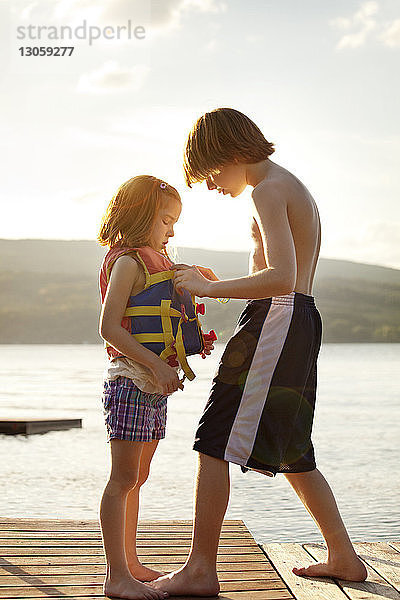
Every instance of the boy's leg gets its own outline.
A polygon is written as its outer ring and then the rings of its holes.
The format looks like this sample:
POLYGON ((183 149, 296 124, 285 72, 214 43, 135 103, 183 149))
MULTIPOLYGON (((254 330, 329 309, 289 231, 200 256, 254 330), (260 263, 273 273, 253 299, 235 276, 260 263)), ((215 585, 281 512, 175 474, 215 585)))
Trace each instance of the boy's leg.
POLYGON ((219 589, 216 567, 217 552, 222 524, 228 506, 230 486, 229 481, 229 464, 222 460, 199 453, 198 471, 195 492, 194 525, 192 545, 187 561, 181 569, 157 580, 151 584, 158 589, 166 591, 171 595, 193 595, 197 596, 218 595, 219 589))
POLYGON ((133 576, 141 581, 151 581, 162 575, 162 572, 152 570, 146 567, 141 564, 137 555, 136 543, 139 506, 139 498, 141 486, 146 482, 149 474, 151 462, 160 440, 154 440, 152 441, 143 443, 143 449, 141 453, 138 480, 134 488, 130 490, 127 497, 126 508, 125 546, 127 563, 130 571, 133 576))
POLYGON ((126 498, 130 489, 137 483, 140 458, 142 451, 143 443, 116 439, 110 441, 112 460, 112 465, 110 477, 104 490, 100 506, 100 521, 107 564, 107 570, 104 588, 104 595, 128 598, 134 600, 157 600, 164 597, 159 594, 155 595, 156 591, 136 580, 129 571, 126 559, 124 539, 125 533, 125 522, 126 498))
POLYGON ((309 576, 331 576, 350 581, 365 581, 367 574, 366 568, 355 552, 341 517, 334 497, 331 488, 321 473, 316 469, 312 471, 301 473, 285 474, 287 479, 318 526, 326 542, 328 550, 327 562, 317 563, 305 568, 294 569, 295 574, 309 576))

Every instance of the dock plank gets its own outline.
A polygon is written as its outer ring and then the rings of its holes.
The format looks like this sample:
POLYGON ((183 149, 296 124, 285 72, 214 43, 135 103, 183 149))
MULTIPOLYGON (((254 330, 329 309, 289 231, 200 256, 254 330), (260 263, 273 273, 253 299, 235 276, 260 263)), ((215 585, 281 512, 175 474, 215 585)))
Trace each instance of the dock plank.
MULTIPOLYGON (((267 544, 261 551, 243 522, 224 522, 222 539, 219 549, 217 567, 222 590, 218 600, 376 600, 384 598, 400 600, 400 544, 396 542, 355 543, 356 550, 368 567, 368 581, 361 583, 344 582, 322 578, 299 578, 292 573, 292 568, 325 558, 325 547, 321 544, 267 544)), ((9 600, 41 598, 73 598, 79 600, 105 599, 102 590, 105 571, 105 565, 100 528, 97 521, 22 520, 0 519, 0 597, 9 600), (50 528, 42 531, 39 524, 50 528)), ((167 572, 177 568, 184 562, 190 542, 191 521, 140 522, 139 533, 139 552, 143 563, 152 568, 167 572)), ((179 600, 190 600, 187 596, 179 600)))
POLYGON ((300 544, 290 543, 279 544, 277 543, 270 543, 262 546, 267 556, 289 589, 297 600, 348 600, 347 597, 332 579, 326 578, 305 578, 296 576, 292 571, 292 567, 300 567, 310 563, 310 556, 300 544))
MULTIPOLYGON (((80 520, 66 519, 50 519, 20 518, 16 519, 4 517, 0 517, 0 524, 1 532, 8 529, 15 530, 55 530, 69 530, 74 529, 80 531, 87 528, 97 531, 101 528, 97 519, 84 519, 80 520)), ((139 525, 140 528, 149 527, 152 529, 159 527, 192 527, 192 520, 164 520, 156 521, 142 520, 139 525)), ((228 520, 224 522, 222 529, 233 527, 242 529, 248 531, 243 522, 239 520, 228 520)))
MULTIPOLYGON (((350 582, 339 579, 335 579, 339 586, 351 600, 382 600, 382 597, 394 600, 400 600, 400 595, 389 583, 364 561, 366 567, 368 572, 367 580, 363 582, 350 582)), ((323 544, 305 544, 305 548, 315 560, 320 561, 325 560, 326 556, 326 549, 323 544)))
MULTIPOLYGON (((50 532, 22 531, 14 530, 5 532, 0 531, 0 544, 5 540, 17 540, 55 539, 67 539, 71 537, 71 532, 67 531, 48 531, 50 532)), ((155 539, 159 540, 164 539, 182 539, 191 540, 192 534, 191 528, 186 531, 170 531, 164 530, 159 532, 155 530, 145 530, 138 528, 138 539, 142 538, 146 540, 150 540, 155 539)), ((245 539, 251 541, 255 541, 249 532, 241 530, 229 532, 223 531, 221 534, 221 540, 229 539, 230 540, 245 539)), ((73 536, 74 540, 102 540, 101 531, 98 532, 89 532, 87 533, 75 532, 73 536)))
POLYGON ((382 542, 378 544, 365 542, 354 544, 357 552, 362 559, 367 563, 388 582, 400 593, 400 552, 393 548, 387 543, 382 542))
MULTIPOLYGON (((105 572, 105 563, 100 528, 96 521, 23 520, 0 519, 0 597, 6 599, 39 598, 56 598, 60 597, 82 599, 104 598, 102 591, 105 572), (41 525, 49 529, 44 531, 41 525)), ((267 559, 243 523, 239 521, 226 521, 224 525, 218 556, 217 567, 221 585, 219 600, 294 600, 285 583, 267 559)), ((138 552, 143 563, 158 570, 168 572, 183 564, 190 546, 192 522, 188 521, 139 523, 138 552)))
MULTIPOLYGON (((35 573, 27 573, 26 569, 2 576, 0 576, 0 586, 21 586, 34 584, 39 576, 44 584, 66 584, 74 582, 75 585, 81 585, 91 583, 102 583, 105 575, 105 568, 99 569, 97 573, 92 572, 92 570, 85 574, 81 573, 74 573, 69 565, 66 569, 57 573, 50 574, 43 570, 39 570, 35 573)), ((274 573, 269 570, 255 571, 254 570, 241 572, 219 571, 219 580, 224 582, 241 580, 242 581, 249 581, 266 580, 280 582, 279 578, 273 577, 274 573)), ((168 571, 163 564, 165 574, 168 571)))
MULTIPOLYGON (((103 555, 103 551, 101 546, 95 547, 69 547, 65 546, 55 547, 50 545, 39 547, 2 547, 2 556, 28 556, 32 554, 47 556, 55 555, 76 556, 91 554, 103 555)), ((190 548, 190 544, 179 546, 158 546, 148 547, 138 546, 138 554, 141 556, 147 556, 155 554, 160 555, 187 555, 190 548)), ((252 554, 259 555, 259 550, 257 546, 245 546, 229 547, 222 545, 220 548, 220 553, 229 555, 236 554, 250 555, 252 554)))
MULTIPOLYGON (((24 588, 20 588, 16 594, 9 595, 7 591, 2 593, 1 597, 6 600, 17 600, 29 598, 72 598, 82 600, 92 600, 96 598, 103 600, 109 600, 102 594, 100 586, 86 587, 73 587, 68 586, 59 588, 35 588, 34 594, 24 595, 26 591, 24 588)), ((216 600, 293 600, 293 596, 288 592, 283 589, 278 590, 266 590, 222 592, 218 597, 197 597, 196 600, 209 600, 213 598, 216 600)), ((170 596, 168 600, 193 600, 193 596, 184 596, 176 597, 170 596)))
MULTIPOLYGON (((84 555, 42 555, 35 555, 13 556, 6 556, 0 557, 0 565, 9 565, 11 564, 21 566, 30 564, 33 565, 47 565, 84 564, 105 564, 104 554, 101 553, 84 555)), ((259 563, 265 563, 264 556, 259 554, 243 555, 230 555, 232 554, 223 555, 219 554, 217 557, 217 564, 229 563, 233 565, 237 563, 244 563, 248 564, 259 563)), ((158 554, 144 556, 139 554, 142 562, 148 564, 160 565, 166 562, 177 565, 185 562, 186 555, 171 555, 167 557, 158 554)))
MULTIPOLYGON (((76 589, 85 587, 96 588, 97 593, 101 594, 104 578, 101 576, 76 576, 52 577, 44 579, 40 576, 24 577, 24 581, 17 581, 18 578, 10 578, 12 581, 0 586, 0 593, 2 597, 5 587, 18 597, 24 592, 29 598, 38 590, 42 590, 46 593, 46 589, 57 587, 63 589, 68 589, 72 588, 76 589)), ((284 589, 285 588, 280 579, 275 579, 261 578, 263 579, 247 580, 229 579, 220 581, 221 590, 229 592, 232 591, 284 589)))
MULTIPOLYGON (((6 539, 0 540, 2 548, 21 549, 47 547, 51 546, 53 548, 59 547, 68 548, 102 548, 102 539, 93 539, 66 538, 60 539, 55 537, 51 538, 46 537, 30 539, 22 538, 17 538, 13 539, 6 539)), ((191 538, 186 538, 172 537, 169 539, 153 537, 149 539, 143 536, 138 538, 137 543, 137 548, 166 547, 189 547, 191 542, 191 538)), ((253 539, 243 539, 239 538, 222 538, 220 542, 220 547, 238 548, 236 547, 259 548, 253 539)))
MULTIPOLYGON (((29 575, 40 575, 44 576, 51 575, 62 575, 66 573, 75 574, 101 574, 104 576, 106 571, 105 564, 90 564, 46 565, 32 565, 31 563, 24 565, 20 565, 6 564, 2 566, 0 561, 0 585, 4 584, 2 578, 11 574, 18 575, 22 574, 29 575)), ((222 575, 226 574, 235 579, 242 576, 246 579, 248 571, 254 577, 261 572, 265 575, 265 573, 274 571, 273 567, 264 562, 236 563, 217 563, 217 572, 222 575)), ((181 563, 166 563, 162 563, 164 572, 170 572, 176 569, 181 563)), ((146 566, 155 570, 159 570, 160 564, 144 562, 146 566)))

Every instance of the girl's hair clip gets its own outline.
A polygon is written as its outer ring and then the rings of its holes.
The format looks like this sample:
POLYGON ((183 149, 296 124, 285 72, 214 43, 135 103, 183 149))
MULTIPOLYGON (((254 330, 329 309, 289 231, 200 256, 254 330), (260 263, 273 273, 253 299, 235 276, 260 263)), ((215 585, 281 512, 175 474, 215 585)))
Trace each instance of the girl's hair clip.
POLYGON ((162 189, 166 189, 167 187, 167 183, 163 182, 161 183, 160 184, 160 188, 162 189))

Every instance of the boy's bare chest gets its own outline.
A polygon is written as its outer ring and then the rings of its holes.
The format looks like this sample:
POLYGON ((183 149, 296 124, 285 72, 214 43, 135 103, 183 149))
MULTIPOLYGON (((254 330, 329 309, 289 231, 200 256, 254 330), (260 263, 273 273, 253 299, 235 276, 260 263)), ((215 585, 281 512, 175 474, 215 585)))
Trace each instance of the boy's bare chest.
POLYGON ((267 263, 266 250, 264 247, 263 241, 260 229, 256 219, 253 217, 251 225, 252 250, 250 264, 250 272, 253 272, 261 270, 267 267, 267 263))

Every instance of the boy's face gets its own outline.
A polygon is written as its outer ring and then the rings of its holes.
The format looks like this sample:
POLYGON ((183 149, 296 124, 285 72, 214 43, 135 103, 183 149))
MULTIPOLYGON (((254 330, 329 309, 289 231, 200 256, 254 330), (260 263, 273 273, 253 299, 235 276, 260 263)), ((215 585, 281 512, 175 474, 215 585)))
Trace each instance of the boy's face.
POLYGON ((212 175, 209 176, 206 181, 209 190, 213 190, 217 189, 219 193, 229 194, 233 197, 240 195, 247 186, 246 173, 246 165, 242 163, 233 163, 231 164, 220 167, 218 174, 212 175))

